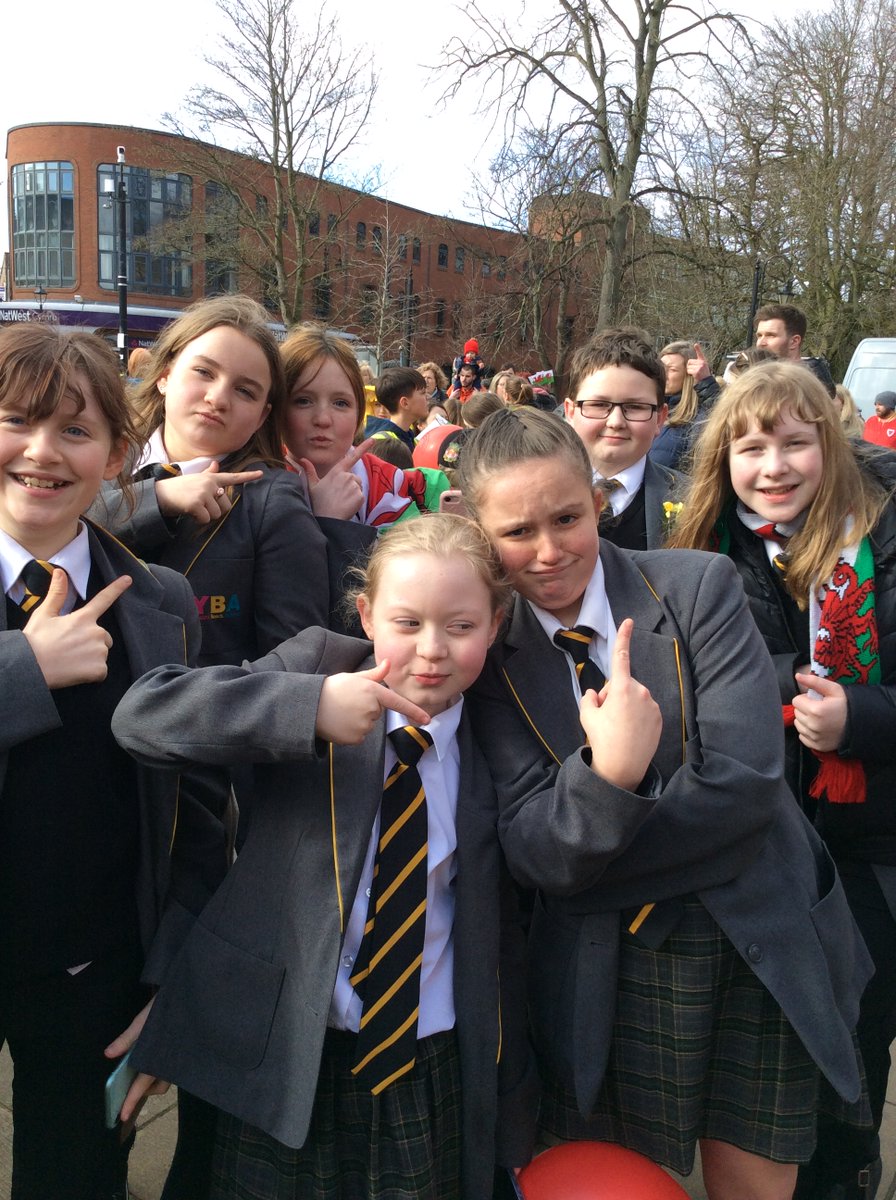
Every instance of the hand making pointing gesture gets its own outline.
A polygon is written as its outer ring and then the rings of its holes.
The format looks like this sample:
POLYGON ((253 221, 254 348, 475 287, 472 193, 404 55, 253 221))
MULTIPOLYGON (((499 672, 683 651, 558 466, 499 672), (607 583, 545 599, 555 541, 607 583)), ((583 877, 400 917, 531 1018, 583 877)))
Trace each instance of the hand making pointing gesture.
POLYGON ((632 677, 630 671, 630 645, 634 624, 628 617, 619 626, 614 647, 610 676, 599 694, 588 689, 580 704, 580 719, 591 747, 593 771, 612 784, 633 792, 644 778, 659 743, 662 727, 661 711, 647 688, 632 677))
POLYGON ((432 719, 425 710, 382 684, 390 669, 389 660, 385 659, 367 671, 336 674, 325 679, 321 693, 315 729, 316 735, 321 739, 342 745, 352 745, 361 743, 378 721, 383 711, 392 710, 401 714, 415 725, 425 725, 432 719))
POLYGON ((49 688, 54 689, 82 683, 100 682, 106 678, 108 653, 112 643, 111 635, 98 623, 99 619, 132 584, 131 576, 122 576, 110 583, 82 607, 62 616, 61 611, 68 593, 68 578, 64 570, 55 568, 46 599, 32 613, 23 631, 49 688))
POLYGON ((160 511, 167 517, 192 516, 199 524, 208 524, 229 512, 232 505, 226 488, 258 480, 264 473, 260 470, 254 470, 238 472, 220 472, 218 461, 213 461, 204 471, 191 474, 177 475, 155 482, 156 495, 160 511))
POLYGON ((303 468, 307 477, 314 516, 348 520, 357 513, 364 498, 362 483, 351 470, 370 448, 374 441, 372 436, 349 450, 323 477, 319 476, 313 463, 308 458, 299 458, 296 463, 303 468))

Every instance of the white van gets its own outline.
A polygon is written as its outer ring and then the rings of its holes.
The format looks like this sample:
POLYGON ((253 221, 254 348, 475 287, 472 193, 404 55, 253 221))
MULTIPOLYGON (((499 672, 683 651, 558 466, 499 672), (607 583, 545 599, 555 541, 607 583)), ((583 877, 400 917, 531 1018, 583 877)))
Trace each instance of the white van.
POLYGON ((843 381, 844 385, 851 393, 863 417, 872 416, 875 395, 883 391, 896 391, 896 338, 866 338, 859 343, 851 359, 843 381))

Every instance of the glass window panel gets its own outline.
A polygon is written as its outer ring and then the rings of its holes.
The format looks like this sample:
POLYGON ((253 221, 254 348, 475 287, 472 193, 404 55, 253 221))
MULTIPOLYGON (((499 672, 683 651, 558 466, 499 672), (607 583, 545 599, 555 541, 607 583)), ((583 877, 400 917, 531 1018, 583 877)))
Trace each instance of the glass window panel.
POLYGON ((72 250, 62 250, 61 254, 62 260, 62 265, 63 279, 67 282, 73 283, 75 278, 74 261, 74 256, 72 250))
POLYGON ((63 169, 62 174, 62 186, 61 188, 62 192, 73 194, 74 192, 74 173, 72 169, 63 169))
POLYGON ((34 220, 35 228, 45 229, 47 224, 46 217, 46 199, 45 195, 41 193, 34 196, 34 220))
POLYGON ((59 278, 59 268, 60 266, 58 250, 47 250, 47 263, 48 273, 51 279, 59 278))
POLYGON ((74 199, 62 196, 60 203, 61 226, 64 231, 74 231, 74 199))
POLYGON ((46 196, 47 210, 47 228, 54 230, 58 230, 60 226, 59 201, 58 195, 51 193, 46 196))
POLYGON ((55 192, 59 190, 59 172, 55 168, 47 172, 47 192, 55 192))

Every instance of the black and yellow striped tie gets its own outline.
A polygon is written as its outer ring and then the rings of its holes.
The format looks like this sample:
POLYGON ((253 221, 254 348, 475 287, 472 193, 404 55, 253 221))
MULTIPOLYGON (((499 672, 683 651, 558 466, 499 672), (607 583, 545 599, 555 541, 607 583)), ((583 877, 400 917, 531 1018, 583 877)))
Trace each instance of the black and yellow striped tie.
POLYGON ((48 594, 55 565, 49 561, 32 559, 25 566, 20 575, 25 591, 24 597, 19 603, 19 607, 26 613, 30 613, 41 604, 48 594))
POLYGON ((583 695, 588 688, 599 692, 604 685, 605 680, 600 669, 589 656, 589 647, 596 631, 586 625, 578 625, 570 629, 558 630, 554 636, 554 644, 572 658, 577 678, 583 695))
POLYGON ((421 975, 426 916, 428 825, 426 799, 417 765, 422 754, 433 744, 429 733, 410 725, 388 733, 398 760, 385 782, 380 815, 380 832, 367 920, 351 983, 363 1002, 354 1075, 376 1095, 415 1064, 421 975))

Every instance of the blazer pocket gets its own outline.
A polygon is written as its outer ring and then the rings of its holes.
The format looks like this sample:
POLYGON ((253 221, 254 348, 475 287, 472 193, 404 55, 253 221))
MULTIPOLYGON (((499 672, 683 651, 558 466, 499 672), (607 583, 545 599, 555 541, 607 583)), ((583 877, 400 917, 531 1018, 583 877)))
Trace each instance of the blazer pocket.
POLYGON ((842 883, 827 849, 823 847, 827 870, 823 872, 822 882, 831 886, 811 908, 810 915, 826 962, 833 994, 841 1011, 845 1011, 850 1000, 857 1000, 862 988, 856 985, 863 984, 868 974, 867 952, 851 913, 842 883))
POLYGON ((171 1037, 188 1048, 200 1044, 231 1065, 243 1071, 249 1071, 259 1066, 265 1055, 285 975, 285 968, 258 957, 224 940, 197 921, 160 994, 160 999, 167 999, 165 1017, 171 1037))

